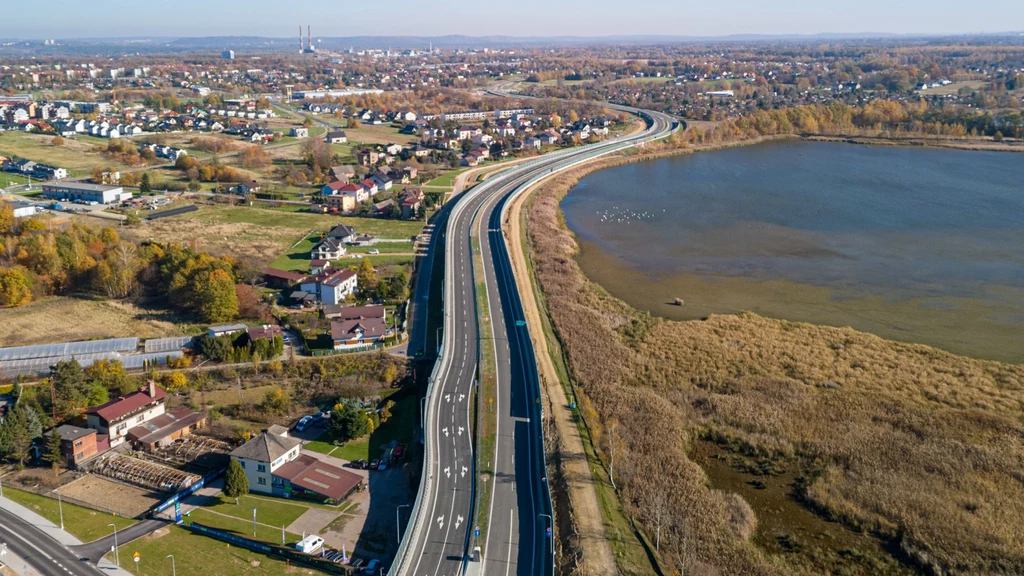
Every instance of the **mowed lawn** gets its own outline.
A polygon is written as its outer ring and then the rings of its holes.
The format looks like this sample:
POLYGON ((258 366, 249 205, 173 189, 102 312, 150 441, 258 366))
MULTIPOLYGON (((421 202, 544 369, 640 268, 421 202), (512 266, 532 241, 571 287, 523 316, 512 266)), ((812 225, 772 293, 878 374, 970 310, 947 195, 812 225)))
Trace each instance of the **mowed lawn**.
MULTIPOLYGON (((115 523, 119 530, 126 528, 136 523, 136 519, 120 517, 64 502, 62 506, 65 530, 85 542, 90 542, 111 534, 113 530, 108 524, 115 523)), ((4 486, 3 495, 9 499, 22 505, 60 526, 60 516, 59 503, 57 499, 39 495, 11 488, 4 486)))
MULTIPOLYGON (((247 508, 248 518, 244 519, 217 514, 201 508, 192 510, 188 517, 190 522, 195 522, 244 537, 274 544, 281 545, 281 525, 275 525, 260 518, 257 508, 257 523, 254 537, 252 518, 252 506, 247 508)), ((285 544, 292 544, 300 540, 301 536, 285 531, 285 544)))
POLYGON ((253 508, 257 508, 257 521, 274 526, 288 526, 309 509, 306 505, 299 503, 294 503, 277 498, 267 498, 250 495, 239 497, 239 502, 236 506, 234 499, 221 495, 219 503, 202 507, 205 509, 251 521, 253 508))
MULTIPOLYGON (((313 575, 322 573, 313 569, 290 566, 282 561, 202 535, 191 533, 187 529, 172 525, 128 544, 120 546, 119 553, 122 564, 134 574, 142 576, 166 576, 171 573, 171 560, 166 556, 173 553, 177 574, 205 574, 221 576, 277 576, 283 574, 294 574, 313 575), (134 552, 139 552, 140 561, 137 565, 131 561, 134 552)), ((108 554, 107 558, 113 561, 113 554, 108 554)), ((281 540, 278 532, 276 543, 281 540)))

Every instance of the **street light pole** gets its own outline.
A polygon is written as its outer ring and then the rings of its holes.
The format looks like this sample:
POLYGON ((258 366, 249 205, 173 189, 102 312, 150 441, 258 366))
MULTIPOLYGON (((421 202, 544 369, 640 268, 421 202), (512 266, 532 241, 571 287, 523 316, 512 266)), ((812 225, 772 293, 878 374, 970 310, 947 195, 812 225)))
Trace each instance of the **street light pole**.
POLYGON ((176 576, 175 558, 174 558, 173 554, 166 555, 168 556, 166 557, 171 559, 172 567, 172 576, 176 576))
POLYGON ((255 538, 256 534, 256 518, 257 508, 253 507, 253 535, 255 538))
POLYGON ((117 525, 112 523, 107 525, 113 527, 115 560, 115 564, 119 567, 119 549, 117 539, 117 525))
POLYGON ((551 552, 551 560, 553 567, 555 562, 554 543, 554 531, 553 520, 551 516, 543 513, 538 515, 541 517, 546 517, 549 521, 551 532, 548 544, 550 548, 551 552))
POLYGON ((60 526, 61 530, 64 530, 64 522, 62 508, 62 502, 61 495, 59 490, 55 490, 58 496, 59 509, 60 517, 60 526))
POLYGON ((400 543, 401 539, 400 532, 400 519, 399 512, 401 508, 406 507, 410 507, 410 504, 403 504, 396 507, 396 543, 400 543))

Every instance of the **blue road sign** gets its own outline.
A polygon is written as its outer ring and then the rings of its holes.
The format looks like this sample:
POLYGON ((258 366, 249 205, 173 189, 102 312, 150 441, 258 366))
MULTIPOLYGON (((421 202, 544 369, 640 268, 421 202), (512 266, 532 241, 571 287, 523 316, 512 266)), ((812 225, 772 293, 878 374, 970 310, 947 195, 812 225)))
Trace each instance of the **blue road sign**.
POLYGON ((552 531, 550 527, 546 528, 546 535, 549 539, 550 538, 552 537, 552 531))
POLYGON ((481 533, 479 526, 476 526, 474 530, 474 535, 475 537, 479 537, 481 533))

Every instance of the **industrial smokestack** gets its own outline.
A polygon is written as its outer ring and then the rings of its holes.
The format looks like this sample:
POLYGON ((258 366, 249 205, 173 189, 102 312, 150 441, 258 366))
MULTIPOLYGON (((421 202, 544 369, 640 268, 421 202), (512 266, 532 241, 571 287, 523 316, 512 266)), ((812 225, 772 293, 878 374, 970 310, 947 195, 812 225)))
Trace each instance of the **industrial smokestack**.
POLYGON ((298 26, 299 31, 300 49, 300 53, 304 50, 303 39, 301 32, 301 25, 298 26))
POLYGON ((311 26, 307 25, 307 48, 312 51, 311 34, 311 26))

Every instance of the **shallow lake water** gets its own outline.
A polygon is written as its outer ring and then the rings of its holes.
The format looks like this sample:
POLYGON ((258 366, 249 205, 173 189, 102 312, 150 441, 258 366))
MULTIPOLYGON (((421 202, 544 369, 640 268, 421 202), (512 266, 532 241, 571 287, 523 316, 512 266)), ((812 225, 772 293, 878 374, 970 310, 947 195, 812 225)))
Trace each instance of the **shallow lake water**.
POLYGON ((578 260, 588 276, 638 309, 679 320, 748 310, 771 317, 858 328, 887 338, 928 344, 957 353, 1015 362, 1024 362, 1024 154, 789 141, 689 155, 617 167, 588 175, 562 202, 566 220, 582 246, 578 260), (683 298, 684 306, 672 306, 674 298, 683 298))

